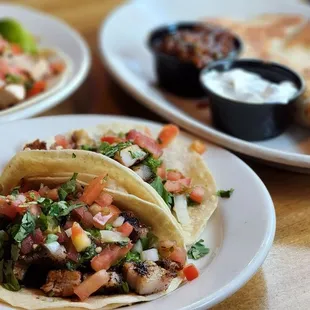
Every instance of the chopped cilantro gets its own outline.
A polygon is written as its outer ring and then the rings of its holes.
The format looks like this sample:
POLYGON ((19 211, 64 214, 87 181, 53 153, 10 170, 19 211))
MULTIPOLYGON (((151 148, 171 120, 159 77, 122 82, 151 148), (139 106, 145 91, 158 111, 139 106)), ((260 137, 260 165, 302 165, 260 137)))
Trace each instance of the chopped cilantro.
POLYGON ((131 252, 131 251, 127 253, 125 259, 126 262, 139 262, 141 261, 140 254, 140 253, 135 252, 131 252))
POLYGON ((198 259, 208 254, 210 250, 203 244, 204 240, 202 239, 201 239, 195 243, 188 251, 187 253, 189 258, 197 260, 198 259))
POLYGON ((189 196, 188 194, 187 199, 187 206, 190 207, 194 207, 198 205, 200 204, 192 200, 189 196))
POLYGON ((125 240, 117 242, 115 243, 121 247, 123 247, 127 246, 129 242, 129 237, 128 240, 125 240))
POLYGON ((232 188, 228 190, 218 190, 216 194, 218 196, 222 198, 230 198, 232 194, 234 191, 234 189, 232 188))
POLYGON ((115 156, 116 153, 125 148, 133 144, 129 141, 125 141, 127 142, 121 142, 115 145, 111 145, 107 142, 104 142, 99 146, 98 151, 99 152, 102 154, 111 158, 115 156))
POLYGON ((5 77, 5 81, 9 84, 21 84, 23 83, 23 79, 20 76, 12 74, 6 74, 5 77))
POLYGON ((157 176, 150 185, 154 188, 163 199, 170 208, 173 206, 173 195, 166 190, 163 183, 161 178, 158 176, 157 176))
POLYGON ((89 145, 82 145, 81 148, 82 150, 91 151, 96 151, 96 148, 89 145))
POLYGON ((66 264, 67 269, 71 271, 75 271, 79 266, 79 264, 72 261, 68 261, 66 264))
POLYGON ((45 242, 47 244, 54 242, 58 240, 58 236, 54 234, 48 234, 46 239, 45 242))
POLYGON ((127 282, 126 281, 122 281, 121 288, 122 293, 126 293, 125 294, 129 293, 129 286, 127 282))
POLYGON ((28 235, 34 231, 35 227, 35 218, 29 211, 23 216, 21 224, 17 232, 14 236, 14 240, 18 242, 22 242, 28 235))
POLYGON ((13 267, 12 265, 13 261, 11 260, 7 260, 9 261, 4 262, 3 270, 4 278, 4 282, 3 287, 8 290, 13 291, 19 291, 21 287, 13 272, 13 267))
POLYGON ((108 223, 108 224, 105 225, 105 230, 109 230, 109 231, 113 229, 113 225, 108 223))
POLYGON ((47 215, 46 215, 43 213, 41 213, 38 219, 37 223, 39 228, 43 231, 47 231, 52 232, 57 228, 58 224, 58 223, 57 219, 51 216, 47 215))
POLYGON ((19 193, 20 186, 17 186, 13 188, 11 192, 12 197, 13 196, 17 196, 19 193))
POLYGON ((85 230, 87 231, 87 232, 91 234, 91 236, 95 238, 95 239, 99 239, 101 237, 100 230, 95 228, 89 229, 91 228, 85 230))
POLYGON ((162 164, 162 160, 156 159, 151 155, 149 155, 142 163, 150 168, 153 173, 156 174, 157 172, 157 168, 162 164))
POLYGON ((77 157, 75 153, 72 153, 72 158, 76 158, 77 157))
POLYGON ((1 260, 4 254, 5 248, 5 243, 9 240, 9 236, 8 235, 4 230, 0 230, 0 258, 1 260))
POLYGON ((76 179, 78 174, 76 173, 74 173, 71 179, 65 183, 61 185, 61 186, 58 190, 59 200, 62 201, 66 199, 67 195, 75 192, 76 190, 76 179))
POLYGON ((126 134, 123 132, 119 132, 117 136, 122 139, 126 137, 126 134))
POLYGON ((82 264, 91 260, 94 256, 98 255, 98 253, 96 251, 96 245, 94 244, 90 245, 92 246, 87 247, 81 256, 79 260, 79 263, 82 264))
POLYGON ((143 250, 146 250, 151 248, 155 246, 157 246, 156 245, 158 241, 158 237, 156 237, 153 233, 149 232, 148 232, 147 236, 140 239, 142 244, 143 250))

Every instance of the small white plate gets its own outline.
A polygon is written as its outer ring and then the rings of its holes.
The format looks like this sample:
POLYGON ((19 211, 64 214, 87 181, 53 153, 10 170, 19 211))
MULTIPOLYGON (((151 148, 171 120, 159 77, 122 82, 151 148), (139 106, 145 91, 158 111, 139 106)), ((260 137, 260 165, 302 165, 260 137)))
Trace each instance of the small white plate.
MULTIPOLYGON (((199 268, 201 274, 199 278, 184 285, 170 295, 152 302, 133 306, 128 309, 146 309, 150 310, 165 309, 206 309, 220 302, 235 292, 253 276, 265 259, 274 239, 276 221, 274 207, 270 196, 265 186, 256 174, 243 162, 239 158, 227 151, 210 144, 204 157, 215 179, 219 189, 235 188, 234 192, 230 199, 220 199, 219 206, 211 218, 206 229, 201 236, 211 251, 209 255, 195 262, 199 268)), ((45 117, 10 123, 0 126, 0 131, 7 133, 0 136, 0 145, 6 146, 1 149, 0 170, 4 167, 5 163, 28 141, 38 138, 42 139, 80 127, 90 127, 102 123, 118 122, 123 123, 143 123, 152 129, 161 125, 149 121, 129 118, 106 116, 82 116, 73 115, 67 116, 45 117)), ((187 138, 194 138, 191 136, 182 134, 187 138)))
POLYGON ((174 22, 200 20, 209 16, 224 16, 240 18, 249 18, 264 13, 297 13, 310 17, 310 6, 300 3, 296 0, 254 0, 250 2, 246 0, 165 0, 135 0, 127 3, 114 11, 101 26, 98 39, 102 58, 110 71, 123 87, 130 92, 133 96, 155 112, 187 129, 192 132, 220 145, 237 152, 277 164, 300 168, 310 168, 310 131, 293 126, 279 137, 261 142, 247 142, 231 136, 220 131, 208 124, 207 110, 197 110, 195 103, 189 100, 185 100, 165 94, 155 86, 156 77, 153 68, 152 56, 146 45, 147 38, 151 30, 161 25, 174 22))
POLYGON ((43 93, 7 109, 0 111, 0 123, 2 123, 33 116, 43 112, 58 104, 65 99, 77 89, 86 77, 90 67, 90 53, 87 45, 81 36, 73 29, 61 20, 31 8, 16 5, 4 4, 0 4, 0 19, 6 17, 14 18, 19 22, 31 33, 39 39, 39 46, 56 50, 59 55, 66 63, 66 69, 62 76, 58 79, 56 83, 43 93))

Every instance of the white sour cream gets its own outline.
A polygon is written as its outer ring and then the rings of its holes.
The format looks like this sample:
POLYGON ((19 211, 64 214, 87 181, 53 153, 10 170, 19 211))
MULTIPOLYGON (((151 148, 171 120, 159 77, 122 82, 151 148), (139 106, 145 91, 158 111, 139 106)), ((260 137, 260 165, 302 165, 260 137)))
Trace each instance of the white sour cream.
POLYGON ((264 79, 259 75, 240 69, 233 69, 225 72, 220 72, 213 70, 203 75, 202 78, 203 83, 211 90, 222 97, 243 102, 256 104, 267 103, 279 103, 286 104, 296 94, 298 90, 292 82, 288 81, 284 81, 278 84, 272 82, 264 79))

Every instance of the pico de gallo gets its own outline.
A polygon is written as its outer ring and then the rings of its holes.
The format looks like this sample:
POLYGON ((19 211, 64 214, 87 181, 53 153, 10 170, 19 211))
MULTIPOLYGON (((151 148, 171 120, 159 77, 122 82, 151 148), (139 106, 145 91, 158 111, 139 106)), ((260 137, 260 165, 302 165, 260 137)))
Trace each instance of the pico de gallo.
MULTIPOLYGON (((179 128, 173 124, 164 125, 157 138, 153 138, 150 131, 147 129, 143 132, 133 129, 126 133, 120 132, 116 133, 111 131, 100 137, 100 141, 92 139, 85 130, 75 130, 69 138, 62 135, 55 135, 55 142, 49 149, 81 149, 100 153, 113 159, 132 170, 155 189, 175 214, 178 221, 183 225, 189 224, 190 218, 188 211, 188 207, 193 207, 198 206, 204 201, 206 194, 206 190, 203 186, 193 185, 191 178, 182 174, 182 172, 176 169, 167 169, 164 161, 162 157, 166 147, 170 145, 179 134, 179 128)), ((206 151, 206 144, 196 139, 189 147, 190 150, 196 152, 201 155, 206 151)), ((25 145, 24 149, 47 149, 46 143, 37 139, 31 143, 25 145)))
POLYGON ((50 57, 48 53, 44 53, 38 49, 37 45, 32 35, 25 30, 21 25, 14 20, 8 19, 0 20, 0 109, 4 109, 17 104, 46 90, 48 86, 48 80, 60 74, 64 71, 65 67, 64 63, 54 57, 50 57))
POLYGON ((109 178, 104 175, 96 177, 85 187, 78 182, 75 173, 70 180, 55 187, 49 187, 43 184, 37 187, 24 181, 20 187, 14 188, 9 196, 0 196, 0 281, 7 290, 18 291, 21 287, 32 288, 39 288, 49 297, 74 297, 82 301, 94 294, 121 294, 131 292, 144 295, 165 291, 173 279, 178 276, 185 276, 189 281, 199 276, 195 266, 186 264, 186 249, 178 246, 174 240, 159 240, 152 232, 151 228, 145 225, 133 212, 120 209, 113 202, 113 196, 103 191, 109 178))

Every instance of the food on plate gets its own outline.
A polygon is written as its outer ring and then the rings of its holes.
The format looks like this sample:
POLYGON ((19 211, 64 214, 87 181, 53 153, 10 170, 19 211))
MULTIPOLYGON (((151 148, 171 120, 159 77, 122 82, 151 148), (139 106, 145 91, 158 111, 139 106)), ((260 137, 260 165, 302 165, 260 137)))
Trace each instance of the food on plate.
POLYGON ((302 75, 306 83, 306 90, 301 100, 296 101, 296 118, 299 124, 310 127, 310 70, 309 57, 310 49, 309 45, 310 35, 310 22, 308 18, 302 15, 290 14, 280 14, 264 14, 248 20, 239 20, 225 17, 213 18, 206 18, 205 21, 228 29, 238 34, 242 39, 244 43, 244 48, 241 57, 252 58, 259 58, 265 60, 277 62, 292 68, 302 75))
POLYGON ((202 142, 196 141, 191 141, 179 136, 179 129, 174 125, 166 125, 160 130, 151 130, 144 126, 134 125, 109 124, 111 125, 100 125, 94 128, 75 130, 64 135, 57 135, 47 141, 36 140, 25 145, 25 149, 75 149, 95 152, 103 155, 107 163, 113 161, 120 171, 124 171, 121 179, 126 178, 125 184, 130 188, 133 194, 143 199, 159 205, 174 215, 182 227, 187 245, 191 245, 197 240, 217 206, 218 200, 215 182, 201 155, 206 148, 202 142), (135 186, 129 176, 133 174, 143 185, 135 186), (150 190, 149 196, 141 196, 138 190, 150 190))
POLYGON ((155 299, 176 289, 184 279, 192 280, 198 276, 198 269, 187 263, 187 254, 182 231, 173 217, 161 207, 124 192, 109 189, 110 176, 108 170, 104 173, 89 176, 89 168, 93 163, 89 157, 98 155, 78 151, 73 160, 82 164, 74 167, 78 169, 78 173, 72 173, 71 162, 67 160, 66 152, 49 151, 43 152, 27 151, 19 153, 9 162, 0 178, 0 182, 2 190, 0 198, 0 242, 2 251, 0 251, 0 300, 18 308, 37 309, 49 309, 52 301, 53 309, 74 308, 101 309, 105 307, 118 306, 155 299))
POLYGON ((221 72, 214 70, 212 70, 203 74, 201 80, 208 89, 223 97, 237 101, 255 104, 268 103, 280 103, 287 104, 290 100, 298 91, 297 87, 290 81, 283 81, 279 83, 274 83, 264 78, 257 74, 241 69, 232 69, 227 71, 221 72))
POLYGON ((47 90, 52 79, 62 74, 65 69, 65 62, 57 56, 55 52, 51 51, 42 50, 37 46, 36 39, 16 21, 12 19, 2 19, 0 22, 0 110, 10 107, 22 102, 27 99, 39 94, 47 90))
POLYGON ((203 67, 212 61, 225 58, 235 50, 235 38, 233 34, 219 27, 197 25, 191 28, 183 29, 181 28, 166 34, 160 39, 154 42, 154 48, 158 51, 169 55, 174 56, 183 61, 193 63, 198 69, 203 67))

